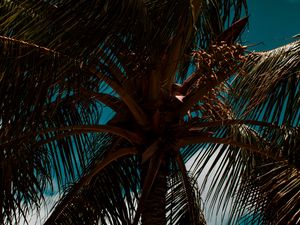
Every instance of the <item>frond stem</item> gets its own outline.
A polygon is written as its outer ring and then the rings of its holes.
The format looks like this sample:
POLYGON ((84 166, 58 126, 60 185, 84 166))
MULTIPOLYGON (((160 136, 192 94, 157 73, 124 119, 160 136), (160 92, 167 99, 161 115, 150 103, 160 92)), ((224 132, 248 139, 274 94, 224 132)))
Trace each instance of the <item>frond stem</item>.
POLYGON ((251 120, 217 120, 219 121, 205 122, 201 122, 196 124, 195 127, 191 128, 193 130, 197 130, 197 128, 210 127, 215 127, 232 125, 241 124, 239 125, 247 124, 259 126, 261 126, 278 129, 281 127, 275 124, 261 121, 251 120))
POLYGON ((22 136, 22 137, 18 138, 5 142, 0 145, 1 147, 5 147, 15 143, 17 142, 21 142, 22 140, 32 136, 36 137, 40 135, 43 135, 47 133, 56 132, 63 132, 45 140, 38 141, 37 144, 40 146, 51 142, 57 140, 70 136, 78 134, 88 133, 95 132, 105 132, 113 134, 126 139, 127 140, 132 143, 136 143, 137 144, 142 143, 143 138, 139 135, 136 133, 122 129, 122 128, 106 125, 77 125, 73 126, 68 126, 57 128, 50 128, 22 136))
POLYGON ((101 73, 94 68, 90 67, 86 68, 89 72, 95 75, 100 79, 104 81, 117 93, 127 106, 134 117, 137 123, 144 127, 148 126, 148 121, 147 117, 145 113, 139 106, 136 102, 124 88, 116 82, 101 73))
POLYGON ((177 146, 178 148, 183 147, 189 145, 205 143, 220 144, 229 145, 241 148, 250 150, 250 151, 258 154, 265 157, 266 158, 273 159, 277 161, 281 161, 285 159, 283 159, 275 156, 268 151, 266 151, 258 146, 253 144, 254 143, 243 143, 236 141, 231 138, 220 138, 201 136, 188 136, 190 137, 185 137, 178 140, 177 142, 177 146))

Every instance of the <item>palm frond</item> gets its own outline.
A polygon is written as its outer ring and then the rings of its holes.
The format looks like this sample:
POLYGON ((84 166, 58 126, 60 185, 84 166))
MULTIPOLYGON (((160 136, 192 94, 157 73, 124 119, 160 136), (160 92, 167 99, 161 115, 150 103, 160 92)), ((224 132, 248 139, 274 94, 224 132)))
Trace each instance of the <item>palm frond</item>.
MULTIPOLYGON (((1 172, 3 178, 1 205, 3 212, 0 220, 13 223, 12 215, 19 210, 19 215, 15 215, 15 222, 20 214, 25 215, 32 203, 39 206, 45 188, 56 180, 60 187, 70 181, 74 181, 86 166, 91 151, 89 149, 93 141, 91 132, 103 132, 103 129, 96 131, 96 127, 100 128, 103 104, 107 103, 107 93, 105 98, 94 98, 95 94, 87 95, 83 90, 88 90, 93 93, 105 92, 107 83, 86 71, 78 61, 50 49, 26 42, 1 36, 0 46, 1 50, 0 60, 1 66, 1 107, 1 136, 1 172), (55 179, 49 179, 53 175, 55 179), (26 157, 22 157, 24 153, 26 157)), ((117 107, 113 108, 118 111, 117 107)))
POLYGON ((298 212, 299 202, 295 199, 299 199, 300 194, 299 193, 299 153, 298 149, 299 143, 299 128, 288 129, 282 127, 278 132, 282 134, 276 136, 276 141, 272 142, 273 151, 282 156, 282 160, 272 160, 256 159, 256 165, 248 176, 244 178, 244 182, 236 199, 235 206, 236 208, 241 207, 246 208, 252 215, 243 219, 247 221, 257 222, 258 219, 262 222, 270 223, 271 220, 273 224, 292 223, 297 223, 300 217, 298 212), (274 215, 279 215, 274 219, 274 215), (262 212, 264 213, 257 214, 257 212, 262 212), (250 198, 246 196, 251 196, 250 198))
POLYGON ((169 191, 167 194, 167 208, 168 216, 167 218, 168 224, 176 224, 180 225, 187 224, 191 224, 195 225, 202 224, 206 224, 206 223, 202 214, 203 207, 201 203, 201 199, 199 189, 197 189, 197 185, 196 181, 189 177, 189 184, 191 189, 188 191, 183 183, 182 176, 178 174, 178 175, 173 174, 169 179, 169 191), (187 194, 191 191, 194 201, 195 205, 191 205, 187 199, 187 194), (189 211, 193 209, 193 212, 189 211), (193 215, 193 217, 190 216, 193 215))
POLYGON ((176 176, 170 175, 174 180, 171 179, 170 188, 170 193, 172 194, 167 195, 167 208, 170 204, 170 224, 187 224, 202 225, 206 224, 203 213, 203 209, 201 205, 202 200, 201 197, 196 180, 194 180, 192 176, 189 175, 181 155, 179 154, 176 158, 176 162, 179 170, 179 174, 174 174, 176 176), (179 183, 175 182, 177 178, 175 177, 179 175, 179 183), (176 191, 180 192, 177 195, 176 191), (177 207, 177 210, 172 209, 177 207))
POLYGON ((247 120, 239 119, 235 120, 234 110, 231 110, 231 105, 222 101, 227 98, 216 98, 215 94, 222 94, 223 88, 213 94, 205 96, 206 101, 194 107, 189 118, 186 123, 186 130, 191 133, 190 138, 181 137, 187 143, 199 145, 189 146, 181 151, 187 160, 196 155, 194 162, 194 173, 206 177, 209 181, 208 183, 204 182, 203 188, 207 186, 207 203, 210 203, 211 212, 222 211, 223 215, 228 214, 231 207, 231 217, 228 224, 235 224, 244 216, 243 220, 251 224, 263 224, 267 222, 271 223, 278 220, 268 216, 268 210, 281 215, 281 220, 285 222, 292 218, 297 222, 297 204, 293 201, 300 196, 295 191, 297 187, 299 178, 292 176, 291 180, 280 180, 280 174, 289 174, 289 171, 296 171, 291 173, 297 174, 298 160, 296 159, 299 155, 297 145, 297 128, 292 128, 258 120, 247 120), (291 187, 282 191, 273 187, 274 183, 269 184, 270 179, 282 184, 291 187), (272 175, 262 176, 272 167, 274 171, 272 175), (279 197, 284 191, 286 199, 279 197), (276 207, 276 200, 280 201, 280 207, 276 207), (202 172, 205 167, 209 167, 208 171, 202 172), (233 197, 235 198, 235 203, 231 202, 233 197), (260 168, 267 168, 264 172, 260 168))
MULTIPOLYGON (((253 144, 258 142, 258 138, 256 134, 251 131, 251 129, 242 126, 238 127, 233 126, 227 130, 219 131, 217 135, 224 136, 234 136, 237 144, 239 145, 231 144, 227 145, 226 142, 218 144, 212 144, 209 140, 202 144, 201 149, 197 155, 193 167, 193 173, 197 174, 197 177, 202 176, 206 177, 202 185, 202 190, 206 190, 206 199, 205 203, 209 206, 210 216, 215 212, 221 212, 224 218, 232 205, 232 199, 239 190, 242 181, 242 177, 246 176, 252 169, 255 165, 254 156, 265 157, 265 149, 257 149, 253 150, 253 144), (242 143, 247 143, 248 147, 241 147, 242 143)), ((240 207, 235 209, 234 213, 239 214, 240 212, 244 212, 244 208, 240 207)))
MULTIPOLYGON (((251 224, 278 223, 286 223, 289 221, 297 221, 299 218, 297 210, 299 206, 295 199, 299 199, 299 192, 297 191, 299 187, 298 146, 299 144, 298 129, 289 129, 277 127, 277 134, 268 136, 268 132, 264 131, 262 137, 260 132, 253 128, 244 125, 242 126, 233 126, 226 132, 223 131, 217 135, 233 137, 236 143, 224 142, 219 142, 224 145, 202 144, 202 149, 196 159, 194 168, 196 174, 208 177, 212 173, 214 178, 210 178, 210 182, 207 194, 207 200, 211 204, 210 209, 219 210, 221 209, 223 213, 228 213, 228 207, 230 207, 232 216, 228 224, 235 223, 245 215, 244 220, 251 224), (201 172, 206 165, 209 166, 209 170, 203 174, 201 172), (235 199, 235 203, 230 202, 233 196, 235 199), (212 159, 214 154, 216 154, 214 162, 212 159), (274 218, 274 214, 281 216, 274 218), (242 147, 242 143, 247 144, 242 147)), ((201 134, 203 142, 214 142, 211 137, 206 138, 201 134)), ((195 151, 194 148, 188 147, 184 152, 195 151)), ((274 134, 274 128, 270 129, 269 127, 265 130, 271 129, 274 134)), ((201 142, 200 138, 197 143, 201 142)), ((204 182, 203 187, 207 184, 204 182)))
POLYGON ((75 182, 69 183, 64 190, 63 194, 60 199, 53 208, 51 214, 44 223, 47 224, 75 224, 80 223, 97 224, 127 224, 134 218, 137 205, 140 180, 139 173, 137 169, 137 157, 132 155, 133 152, 127 152, 129 144, 121 138, 112 136, 107 134, 93 134, 94 141, 89 150, 92 153, 89 158, 85 167, 77 177, 75 182), (121 207, 113 207, 114 203, 121 207))
POLYGON ((232 95, 233 97, 231 103, 237 114, 245 119, 251 119, 263 121, 294 127, 299 126, 300 119, 299 116, 300 95, 299 88, 299 77, 300 61, 299 57, 300 49, 300 42, 298 41, 277 49, 266 52, 256 53, 248 55, 248 59, 243 68, 244 72, 233 81, 232 88, 232 95))
POLYGON ((65 2, 57 1, 46 2, 44 1, 24 1, 4 2, 2 9, 7 11, 8 15, 3 17, 1 24, 3 33, 20 39, 33 41, 40 45, 45 45, 73 56, 77 56, 91 52, 102 42, 111 35, 118 34, 122 35, 122 33, 126 35, 130 34, 137 35, 134 31, 140 33, 144 30, 142 26, 147 26, 147 22, 144 17, 143 2, 138 0, 136 1, 86 1, 78 2, 70 0, 65 2), (123 26, 120 21, 126 21, 127 26, 123 26), (143 23, 135 23, 138 21, 143 21, 143 23))
POLYGON ((125 157, 112 163, 94 177, 90 183, 77 190, 76 194, 69 198, 69 194, 71 193, 73 188, 76 188, 76 184, 62 197, 51 216, 47 220, 45 224, 76 224, 80 223, 97 224, 131 224, 134 218, 136 213, 140 187, 139 186, 140 177, 136 167, 137 160, 133 157, 125 157), (57 207, 62 205, 64 207, 57 207))

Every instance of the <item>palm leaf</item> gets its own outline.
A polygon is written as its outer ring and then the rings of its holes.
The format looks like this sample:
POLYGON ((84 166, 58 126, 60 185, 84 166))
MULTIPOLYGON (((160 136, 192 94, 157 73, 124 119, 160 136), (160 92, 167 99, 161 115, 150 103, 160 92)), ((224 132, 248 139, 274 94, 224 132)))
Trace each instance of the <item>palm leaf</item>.
POLYGON ((87 222, 90 224, 130 224, 136 213, 140 187, 138 185, 140 178, 135 166, 136 162, 135 158, 125 157, 114 162, 108 166, 92 179, 90 183, 77 190, 75 194, 70 199, 69 197, 76 185, 66 192, 65 196, 62 197, 51 216, 47 220, 45 224, 75 224, 83 222, 87 222))
POLYGON ((299 198, 299 193, 295 192, 298 186, 298 177, 291 175, 290 181, 280 177, 280 174, 294 174, 298 167, 297 134, 297 129, 284 126, 279 126, 274 123, 266 122, 249 117, 254 120, 248 120, 240 115, 234 115, 235 111, 231 109, 231 102, 227 102, 225 97, 221 97, 228 89, 221 86, 213 92, 204 97, 205 101, 194 107, 187 124, 187 130, 192 133, 189 137, 181 139, 187 144, 204 143, 185 148, 182 151, 186 161, 196 155, 193 168, 195 173, 202 176, 210 177, 210 183, 204 182, 203 187, 208 185, 207 202, 211 204, 210 208, 211 212, 221 210, 224 217, 228 212, 231 207, 231 217, 228 224, 233 224, 238 222, 242 216, 246 215, 243 220, 251 224, 264 224, 266 221, 270 223, 280 221, 285 223, 290 220, 297 221, 298 217, 297 204, 294 200, 299 198), (281 214, 280 218, 274 219, 270 216, 269 212, 281 214), (274 172, 266 176, 264 176, 272 167, 274 172), (273 183, 284 184, 276 189, 273 183), (202 172, 205 167, 209 167, 208 172, 202 172), (236 197, 235 204, 231 202, 232 197, 236 197), (276 207, 277 201, 280 202, 280 207, 276 207), (281 197, 281 193, 284 193, 285 198, 281 197), (195 153, 202 149, 199 154, 195 153), (258 168, 264 168, 264 171, 258 168), (211 158, 215 158, 214 162, 211 158), (271 180, 275 182, 268 182, 271 180))
POLYGON ((32 203, 39 207, 45 188, 57 181, 60 187, 70 181, 74 181, 86 166, 90 153, 90 147, 93 140, 91 135, 86 133, 104 131, 99 124, 103 106, 99 100, 107 103, 107 98, 97 98, 80 91, 87 89, 96 93, 100 90, 106 90, 100 87, 104 82, 96 76, 83 76, 82 64, 70 58, 55 51, 26 42, 10 38, 1 37, 1 94, 2 98, 1 109, 1 148, 3 149, 1 159, 3 182, 1 193, 3 193, 1 203, 4 210, 2 220, 11 223, 21 214, 25 215, 32 203), (12 215, 19 210, 19 214, 12 215), (25 158, 19 156, 26 154, 25 158), (49 179, 53 175, 55 179, 49 179))
POLYGON ((239 108, 237 115, 243 116, 243 118, 266 121, 280 125, 285 125, 294 127, 299 125, 299 56, 300 42, 294 42, 292 43, 280 48, 266 52, 250 54, 243 68, 245 72, 243 76, 239 76, 234 82, 232 88, 233 98, 231 103, 235 109, 239 108))

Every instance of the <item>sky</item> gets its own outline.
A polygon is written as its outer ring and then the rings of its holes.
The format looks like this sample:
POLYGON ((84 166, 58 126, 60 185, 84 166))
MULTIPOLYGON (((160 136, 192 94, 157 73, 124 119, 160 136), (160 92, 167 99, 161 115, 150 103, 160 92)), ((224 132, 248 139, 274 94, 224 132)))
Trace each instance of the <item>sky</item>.
MULTIPOLYGON (((291 38, 295 35, 300 34, 300 0, 248 0, 249 14, 249 25, 245 31, 242 39, 244 45, 252 45, 251 50, 259 51, 272 49, 288 43, 297 39, 291 38)), ((208 225, 220 224, 220 215, 217 220, 213 219, 208 221, 208 225)), ((33 215, 31 220, 30 225, 34 224, 39 225, 40 222, 35 223, 36 217, 37 216, 33 215)), ((42 219, 46 214, 43 209, 40 215, 42 219)), ((50 202, 53 197, 49 196, 45 196, 50 202)), ((50 206, 54 203, 49 203, 50 206)))
POLYGON ((288 43, 296 39, 291 37, 300 33, 300 0, 248 0, 249 14, 249 27, 245 31, 243 38, 246 45, 257 45, 251 48, 253 50, 269 50, 288 43))

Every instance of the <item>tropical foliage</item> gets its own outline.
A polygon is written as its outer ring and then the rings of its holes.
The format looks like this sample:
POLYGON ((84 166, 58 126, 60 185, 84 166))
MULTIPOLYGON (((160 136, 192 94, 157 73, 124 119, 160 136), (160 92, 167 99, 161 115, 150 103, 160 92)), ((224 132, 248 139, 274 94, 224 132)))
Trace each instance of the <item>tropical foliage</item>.
POLYGON ((226 208, 230 209, 229 224, 236 224, 243 221, 247 224, 300 224, 300 129, 300 42, 295 42, 271 51, 254 53, 236 42, 248 22, 246 1, 240 0, 82 0, 3 0, 0 4, 0 113, 0 179, 0 224, 13 224, 26 217, 33 208, 42 206, 45 191, 57 186, 61 197, 46 220, 45 224, 205 224, 200 188, 207 186, 208 182, 198 185, 198 177, 214 174, 208 188, 206 205, 225 212, 226 208), (189 172, 186 167, 188 159, 194 163, 189 172), (208 172, 202 169, 209 166, 208 172))

